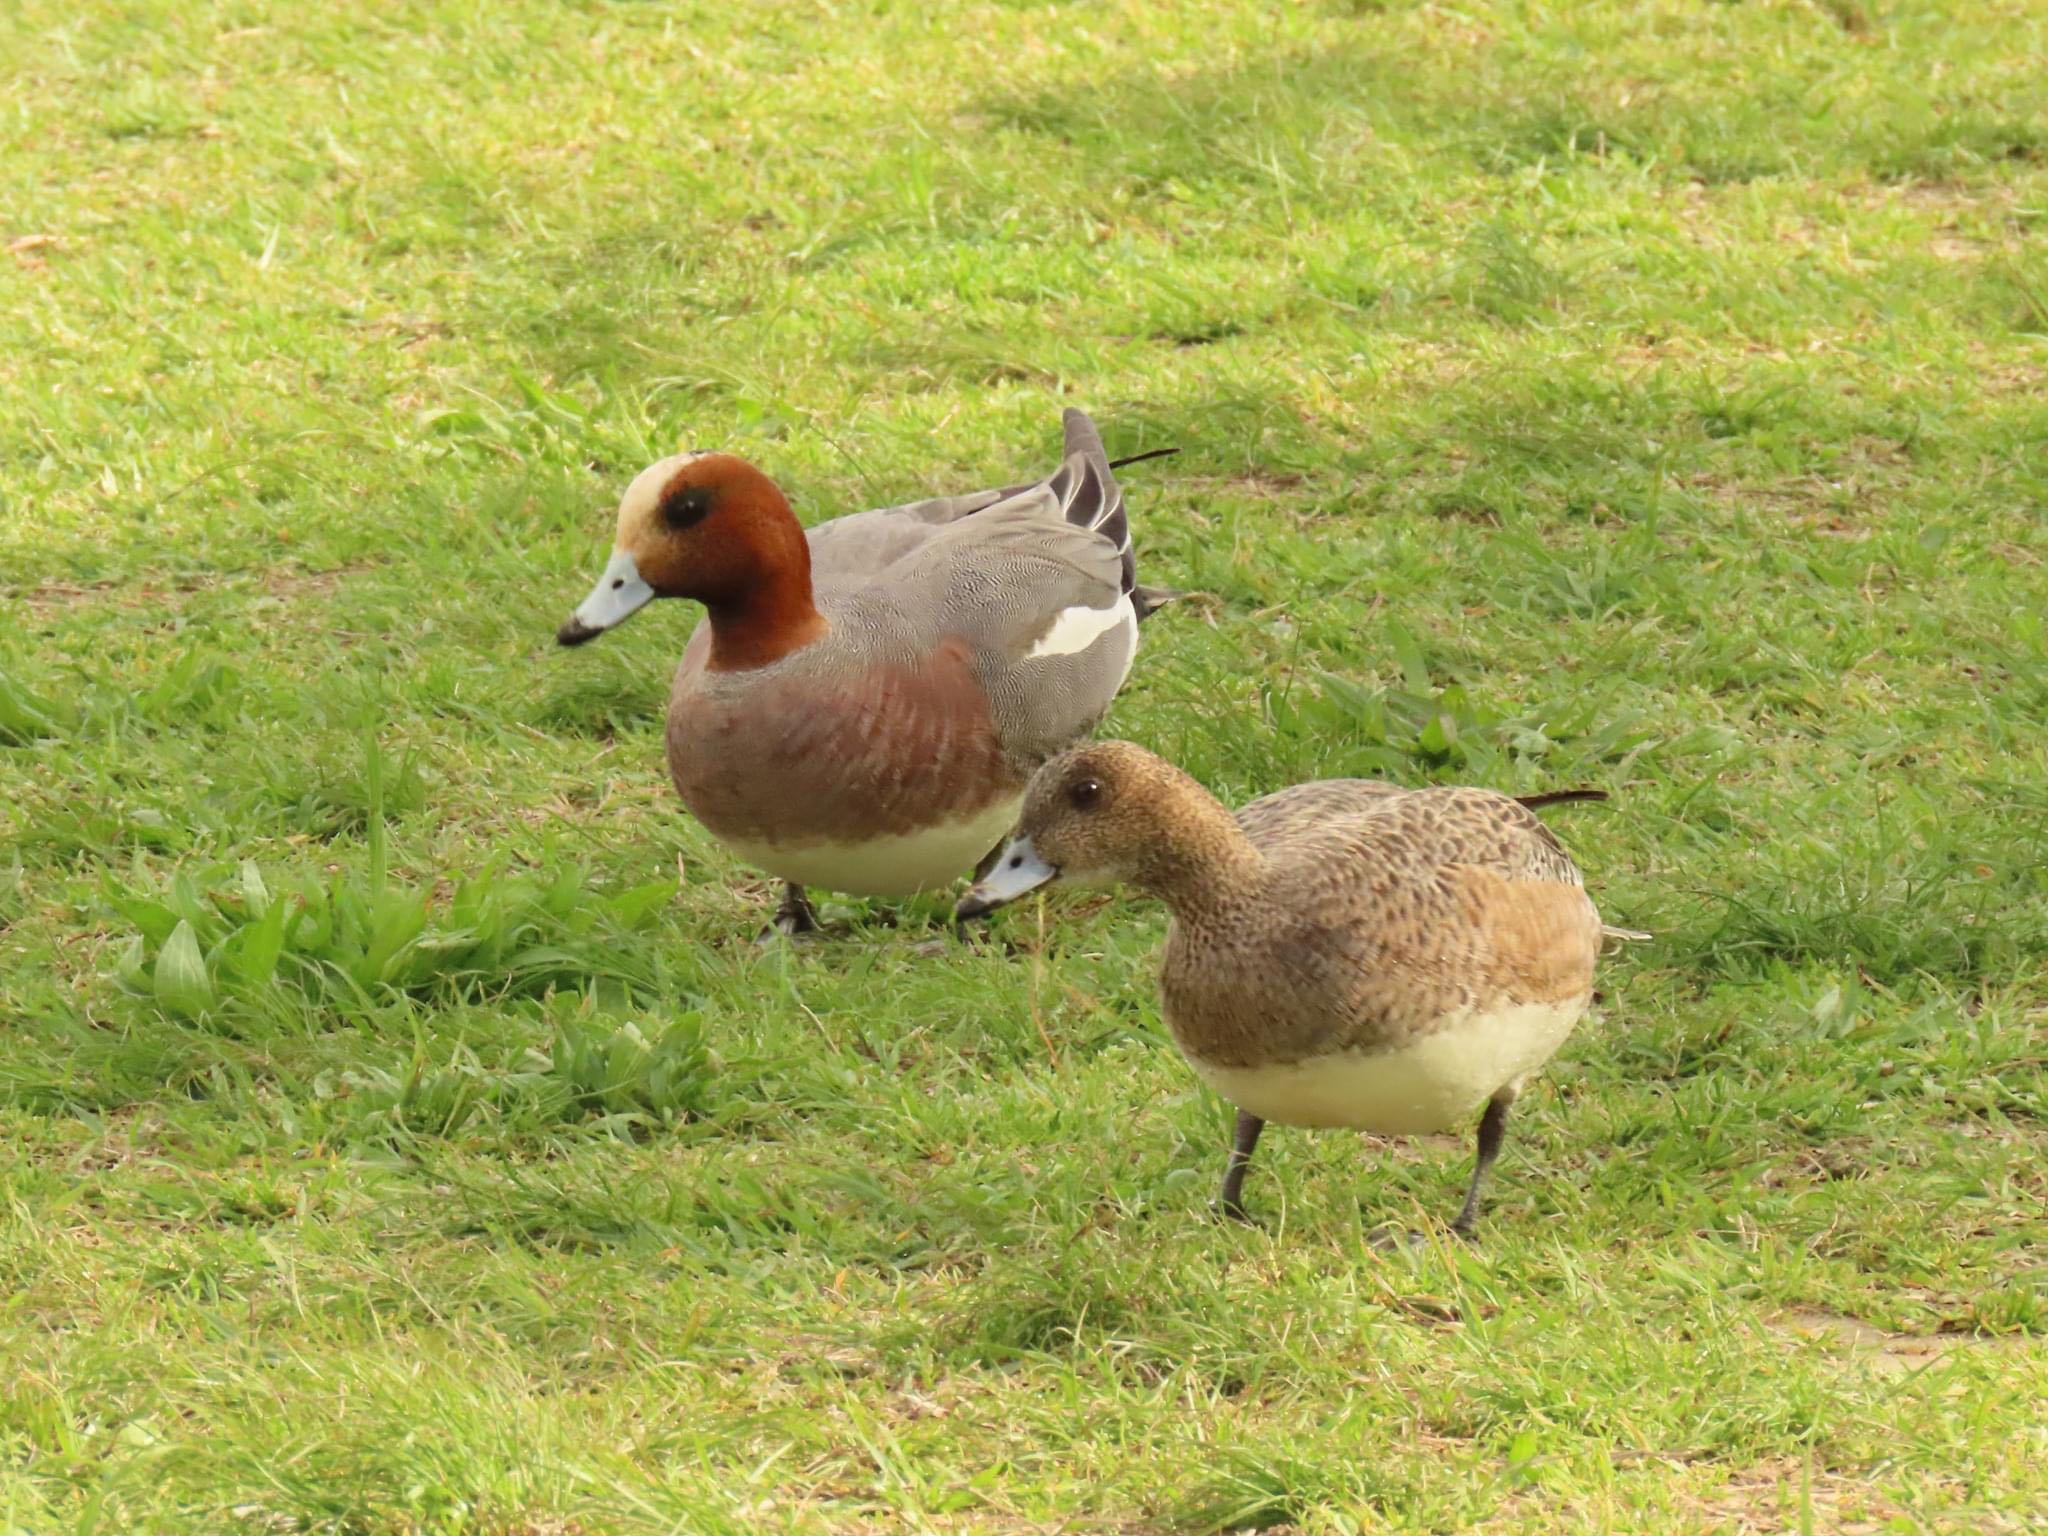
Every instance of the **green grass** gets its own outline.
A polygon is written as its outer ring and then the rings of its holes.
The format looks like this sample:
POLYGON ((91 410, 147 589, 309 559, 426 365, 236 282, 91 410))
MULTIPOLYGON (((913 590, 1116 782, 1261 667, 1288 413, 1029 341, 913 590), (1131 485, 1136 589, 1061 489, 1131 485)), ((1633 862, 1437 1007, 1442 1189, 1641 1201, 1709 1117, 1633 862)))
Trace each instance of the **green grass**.
POLYGON ((0 1532, 465 1532, 2026 1530, 2048 1511, 2048 658, 2041 597, 2048 578, 2048 11, 2023 3, 1172 4, 477 4, 22 0, 0 16, 0 610, 0 1532), (640 463, 679 446, 733 446, 780 477, 807 518, 1044 468, 1064 402, 1088 406, 1117 450, 1183 449, 1127 475, 1144 572, 1204 595, 1160 617, 1111 723, 1236 797, 1321 774, 1613 789, 1612 804, 1552 812, 1610 918, 1659 935, 1607 963, 1602 1007, 1526 1101, 1478 1245, 1380 1255, 1367 1233, 1454 1209, 1468 1147, 1275 1132, 1253 1174, 1258 1231, 1211 1218, 1229 1118, 1173 1054, 1152 991, 1159 912, 1090 899, 1008 914, 981 948, 935 943, 936 900, 822 947, 756 949, 772 893, 680 814, 659 763, 664 684, 694 613, 673 603, 573 655, 550 641, 602 562, 611 502, 640 463))

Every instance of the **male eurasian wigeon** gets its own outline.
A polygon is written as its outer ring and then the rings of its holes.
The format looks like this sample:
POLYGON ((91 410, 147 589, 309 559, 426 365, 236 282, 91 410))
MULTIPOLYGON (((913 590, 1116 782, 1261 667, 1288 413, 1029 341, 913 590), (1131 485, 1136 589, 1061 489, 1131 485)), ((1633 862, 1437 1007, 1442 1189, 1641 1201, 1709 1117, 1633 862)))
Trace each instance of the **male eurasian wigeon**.
POLYGON ((1599 791, 1567 791, 1520 800, 1482 788, 1403 789, 1367 780, 1326 780, 1284 789, 1231 813, 1187 774, 1127 741, 1079 744, 1046 763, 1029 786, 1017 833, 957 907, 962 918, 980 915, 1050 881, 1125 881, 1166 902, 1172 916, 1160 980, 1164 1021, 1196 1074, 1239 1109, 1220 1205, 1242 1219, 1242 1179, 1265 1122, 1410 1134, 1449 1130, 1482 1105, 1473 1177, 1451 1230, 1472 1234, 1484 1178, 1501 1147, 1510 1108, 1525 1081, 1551 1058, 1589 1006, 1603 937, 1648 937, 1604 926, 1570 857, 1531 808, 1561 800, 1605 798, 1599 791))
POLYGON ((1065 460, 1040 482, 862 512, 803 529, 774 481, 742 458, 723 452, 678 454, 647 467, 628 485, 618 512, 615 547, 601 580, 558 633, 561 645, 583 644, 659 596, 697 598, 708 610, 686 646, 669 701, 666 736, 668 768, 686 808, 740 858, 787 882, 776 926, 796 933, 816 926, 805 886, 868 896, 903 896, 945 884, 974 868, 1014 825, 1024 786, 1036 767, 1094 726, 1130 674, 1140 620, 1160 594, 1139 587, 1124 502, 1099 436, 1085 413, 1064 412, 1065 460))

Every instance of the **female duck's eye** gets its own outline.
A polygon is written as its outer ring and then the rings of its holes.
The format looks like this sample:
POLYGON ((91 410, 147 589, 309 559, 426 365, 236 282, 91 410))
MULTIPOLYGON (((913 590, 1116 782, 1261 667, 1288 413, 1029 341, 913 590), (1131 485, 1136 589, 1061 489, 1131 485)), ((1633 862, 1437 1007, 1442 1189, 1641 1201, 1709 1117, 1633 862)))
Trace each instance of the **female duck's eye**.
POLYGON ((1101 787, 1099 781, 1092 778, 1077 780, 1069 789, 1068 796, 1072 805, 1077 809, 1085 810, 1094 806, 1100 797, 1101 787))

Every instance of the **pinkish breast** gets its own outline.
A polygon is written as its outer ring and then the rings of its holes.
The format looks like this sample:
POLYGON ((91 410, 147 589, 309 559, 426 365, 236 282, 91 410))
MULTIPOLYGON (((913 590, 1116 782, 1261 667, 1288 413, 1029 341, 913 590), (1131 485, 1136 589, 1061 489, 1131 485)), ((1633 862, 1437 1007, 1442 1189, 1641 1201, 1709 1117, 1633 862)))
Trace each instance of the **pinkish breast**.
POLYGON ((830 666, 803 653, 752 672, 708 673, 706 632, 700 631, 687 650, 672 695, 667 725, 667 758, 673 781, 687 808, 709 831, 730 841, 781 846, 846 845, 907 834, 971 817, 1020 792, 1024 774, 1007 759, 964 644, 949 640, 919 665, 830 666))

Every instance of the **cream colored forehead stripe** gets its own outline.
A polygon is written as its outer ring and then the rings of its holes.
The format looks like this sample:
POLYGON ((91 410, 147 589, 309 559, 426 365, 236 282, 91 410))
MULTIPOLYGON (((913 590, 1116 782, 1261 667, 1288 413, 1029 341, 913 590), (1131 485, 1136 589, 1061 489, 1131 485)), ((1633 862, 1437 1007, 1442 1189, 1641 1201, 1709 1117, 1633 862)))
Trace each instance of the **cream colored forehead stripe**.
POLYGON ((647 466, 634 477, 622 495, 619 507, 621 527, 650 513, 658 501, 661 489, 677 470, 707 454, 703 452, 690 452, 668 456, 647 466))

